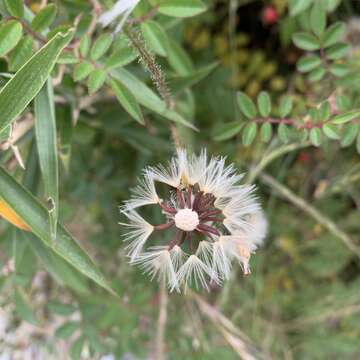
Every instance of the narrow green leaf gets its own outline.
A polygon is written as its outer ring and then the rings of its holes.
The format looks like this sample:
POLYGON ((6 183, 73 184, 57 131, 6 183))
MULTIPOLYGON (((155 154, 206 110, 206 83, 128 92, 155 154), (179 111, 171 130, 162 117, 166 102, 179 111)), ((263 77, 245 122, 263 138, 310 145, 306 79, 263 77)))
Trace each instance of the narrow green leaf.
POLYGON ((65 106, 58 109, 57 114, 57 120, 59 128, 60 136, 60 158, 62 162, 67 173, 69 173, 69 170, 71 155, 72 144, 73 128, 71 110, 70 106, 65 106))
POLYGON ((194 67, 192 63, 191 59, 184 49, 175 41, 168 40, 168 47, 167 51, 169 63, 174 70, 180 75, 186 76, 194 72, 194 67))
POLYGON ((267 123, 262 124, 260 131, 260 134, 262 141, 267 142, 271 139, 272 135, 272 128, 271 124, 266 122, 267 123))
POLYGON ((321 130, 319 128, 315 127, 310 130, 310 140, 313 145, 317 147, 321 145, 321 141, 322 137, 321 130))
POLYGON ((327 123, 323 125, 322 129, 325 135, 330 139, 335 140, 340 139, 340 134, 339 136, 338 128, 336 125, 328 123, 327 123))
POLYGON ((151 20, 149 20, 141 24, 141 28, 144 38, 146 42, 155 53, 161 56, 167 56, 168 40, 167 34, 160 24, 151 20))
POLYGON ((39 11, 33 19, 31 23, 31 28, 35 31, 40 32, 44 30, 50 26, 53 22, 55 20, 57 9, 55 5, 53 4, 49 4, 39 11))
POLYGON ((87 278, 83 275, 75 270, 72 266, 56 253, 52 251, 50 247, 46 246, 42 241, 33 234, 29 233, 21 232, 20 236, 22 241, 26 241, 39 259, 41 263, 49 274, 62 286, 66 286, 75 291, 82 294, 89 294, 89 290, 86 282, 87 278))
POLYGON ((257 125, 255 122, 251 122, 246 125, 242 133, 242 141, 245 147, 246 146, 250 146, 255 138, 256 137, 257 129, 257 125))
MULTIPOLYGON (((67 286, 77 292, 85 294, 90 293, 87 285, 87 278, 83 275, 75 270, 72 266, 48 247, 38 238, 32 233, 17 230, 20 242, 26 244, 30 247, 53 278, 62 286, 67 286)), ((26 164, 26 168, 23 179, 23 185, 33 192, 36 192, 39 180, 38 173, 38 158, 35 140, 31 144, 26 164)))
POLYGON ((196 129, 193 124, 184 119, 181 115, 174 110, 167 108, 166 103, 154 92, 152 90, 136 77, 126 70, 122 68, 117 68, 110 71, 112 77, 118 80, 127 87, 127 88, 134 96, 139 103, 145 107, 158 114, 170 120, 181 124, 191 128, 196 129))
POLYGON ((281 98, 279 108, 279 113, 282 118, 286 117, 287 116, 291 113, 293 106, 293 102, 291 96, 286 95, 281 98))
POLYGON ((106 69, 112 69, 117 67, 121 67, 127 65, 137 58, 138 54, 134 51, 132 47, 126 47, 118 49, 108 57, 105 61, 105 65, 106 69))
POLYGON ((244 124, 238 121, 234 121, 223 125, 220 129, 218 129, 214 138, 215 141, 222 141, 227 140, 233 137, 239 133, 243 125, 244 124))
POLYGON ((11 15, 15 17, 22 18, 24 15, 24 7, 23 0, 4 0, 4 3, 6 8, 11 15))
POLYGON ((298 32, 300 33, 295 33, 292 37, 294 44, 301 49, 309 51, 317 50, 321 47, 320 46, 318 39, 313 35, 309 33, 303 32, 298 32))
POLYGON ((110 85, 120 103, 127 112, 138 122, 144 126, 145 122, 140 108, 135 98, 127 88, 122 84, 118 81, 113 79, 110 81, 110 85))
POLYGON ((310 14, 310 22, 312 31, 318 36, 322 35, 325 29, 326 25, 326 10, 324 5, 322 1, 314 1, 310 14))
POLYGON ((72 360, 79 360, 81 359, 81 355, 85 340, 83 336, 80 336, 79 338, 72 343, 70 350, 70 355, 72 360))
POLYGON ((82 36, 79 46, 79 50, 82 57, 87 57, 88 54, 90 49, 91 41, 90 37, 87 35, 83 35, 85 36, 82 36))
POLYGON ((160 5, 158 9, 159 13, 170 16, 174 17, 178 17, 182 18, 195 16, 205 11, 206 7, 202 1, 198 0, 165 0, 160 3, 160 5))
POLYGON ((270 97, 268 93, 264 91, 261 91, 257 99, 258 108, 259 112, 262 117, 267 117, 270 115, 271 109, 271 102, 270 97))
POLYGON ((176 94, 177 93, 193 86, 209 75, 209 73, 213 71, 218 65, 217 63, 213 63, 200 68, 188 75, 182 76, 176 76, 168 78, 168 84, 171 90, 172 94, 176 94))
POLYGON ((90 54, 91 59, 95 61, 101 58, 109 49, 111 45, 113 40, 113 36, 110 34, 104 33, 99 36, 95 41, 91 49, 90 54))
POLYGON ((56 337, 64 339, 67 339, 74 334, 75 331, 79 329, 80 325, 79 322, 73 321, 68 321, 57 329, 55 335, 56 337))
POLYGON ((280 140, 284 143, 288 143, 289 139, 289 135, 288 126, 286 124, 282 123, 281 123, 278 128, 278 136, 280 140))
POLYGON ((15 20, 10 20, 0 26, 0 57, 4 56, 5 55, 17 45, 20 40, 22 36, 22 27, 21 23, 15 20))
POLYGON ((102 87, 106 79, 107 74, 104 70, 99 68, 100 69, 96 69, 91 72, 88 78, 88 82, 87 82, 89 94, 92 94, 98 90, 102 87))
POLYGON ((64 303, 55 301, 51 301, 51 302, 46 305, 48 306, 46 306, 50 313, 58 315, 67 316, 68 316, 74 313, 77 309, 77 307, 76 306, 69 303, 64 303))
POLYGON ((94 69, 94 68, 92 64, 87 62, 81 62, 83 63, 78 63, 74 68, 74 72, 73 77, 75 81, 80 81, 86 78, 94 69))
POLYGON ((87 254, 63 227, 59 223, 58 225, 56 242, 52 242, 49 232, 49 219, 47 209, 28 191, 23 187, 0 166, 0 196, 27 225, 31 228, 32 232, 40 238, 43 242, 80 272, 110 292, 115 294, 104 277, 87 254))
POLYGON ((16 71, 20 69, 25 63, 27 61, 30 59, 33 53, 33 47, 34 43, 32 37, 30 36, 24 36, 19 42, 16 46, 11 52, 9 56, 9 70, 12 71, 16 71))
POLYGON ((350 47, 348 44, 344 43, 338 43, 334 45, 326 50, 325 53, 327 58, 333 60, 337 60, 347 55, 349 51, 350 47))
POLYGON ((0 131, 9 125, 21 113, 40 90, 48 77, 61 51, 69 42, 73 35, 73 30, 65 34, 58 34, 29 59, 25 64, 5 86, 0 90, 0 110, 1 114, 0 123, 0 131))
POLYGON ((359 155, 360 153, 360 131, 357 137, 356 146, 356 148, 359 155))
POLYGON ((52 83, 50 78, 44 85, 35 98, 34 104, 35 118, 35 133, 40 167, 44 184, 45 195, 49 204, 50 228, 51 235, 54 240, 56 239, 56 233, 59 208, 59 183, 57 149, 57 135, 55 114, 52 83))
POLYGON ((0 143, 8 140, 11 134, 11 126, 9 126, 7 127, 0 132, 0 143))
POLYGON ((346 123, 360 116, 360 111, 356 110, 352 110, 342 114, 336 115, 336 116, 332 118, 331 122, 335 124, 341 124, 346 123))
POLYGON ((337 22, 328 27, 323 36, 322 42, 324 47, 328 47, 334 45, 341 37, 345 30, 345 24, 341 22, 337 22))
POLYGON ((346 124, 343 130, 344 130, 342 135, 341 144, 342 147, 346 147, 351 145, 355 140, 359 131, 359 124, 355 124, 349 123, 351 124, 346 124))
POLYGON ((14 298, 15 308, 17 312, 21 319, 33 325, 38 326, 39 326, 39 323, 34 313, 30 306, 30 302, 26 299, 25 295, 21 289, 20 288, 16 290, 15 289, 14 298))
POLYGON ((257 113, 255 105, 248 95, 242 92, 238 92, 237 95, 237 101, 241 111, 247 118, 251 119, 255 117, 257 113))
POLYGON ((290 14, 291 16, 295 16, 299 14, 308 9, 313 1, 314 0, 288 0, 289 10, 290 8, 290 14))

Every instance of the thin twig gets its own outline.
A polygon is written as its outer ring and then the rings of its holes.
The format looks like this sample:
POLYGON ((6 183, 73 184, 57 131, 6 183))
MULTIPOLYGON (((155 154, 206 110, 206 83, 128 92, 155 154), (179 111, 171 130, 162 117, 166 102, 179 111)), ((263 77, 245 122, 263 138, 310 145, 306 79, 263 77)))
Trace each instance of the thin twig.
POLYGON ((321 323, 328 321, 335 321, 356 314, 360 312, 360 304, 349 304, 351 305, 344 306, 336 310, 332 309, 325 312, 312 317, 302 318, 296 319, 288 324, 284 324, 284 326, 287 330, 291 330, 302 329, 308 326, 311 326, 315 324, 318 325, 321 323))
POLYGON ((154 359, 159 360, 165 360, 166 356, 165 343, 164 339, 165 337, 165 331, 167 319, 167 311, 168 295, 165 282, 163 279, 160 284, 160 289, 159 314, 157 328, 155 347, 155 355, 154 359))
POLYGON ((257 177, 261 171, 265 169, 267 165, 277 158, 290 152, 307 147, 311 145, 311 143, 307 141, 308 142, 298 143, 294 143, 285 145, 277 148, 272 151, 267 155, 262 158, 258 164, 254 168, 250 170, 247 176, 246 181, 248 183, 252 183, 257 177))
POLYGON ((329 230, 333 235, 341 239, 347 247, 359 257, 360 257, 360 249, 345 232, 340 229, 333 221, 324 215, 318 210, 309 204, 303 199, 299 197, 289 189, 280 183, 275 179, 269 175, 262 173, 259 177, 263 182, 271 187, 271 189, 277 192, 296 206, 311 216, 319 223, 329 230))
POLYGON ((191 291, 189 291, 190 295, 196 302, 200 310, 216 327, 220 331, 224 338, 239 356, 241 358, 245 360, 264 360, 271 359, 271 357, 265 353, 257 346, 239 329, 227 318, 220 312, 214 307, 206 302, 203 298, 191 291))

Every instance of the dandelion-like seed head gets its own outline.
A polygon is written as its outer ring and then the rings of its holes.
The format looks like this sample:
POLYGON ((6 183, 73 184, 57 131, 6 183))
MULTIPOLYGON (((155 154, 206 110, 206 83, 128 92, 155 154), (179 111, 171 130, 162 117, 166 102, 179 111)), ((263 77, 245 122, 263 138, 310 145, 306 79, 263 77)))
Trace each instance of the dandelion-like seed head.
POLYGON ((241 175, 237 174, 234 165, 225 166, 225 158, 217 157, 208 158, 205 149, 198 155, 189 155, 181 148, 170 161, 168 167, 160 166, 146 168, 138 186, 133 191, 133 195, 130 200, 126 201, 121 211, 126 216, 128 221, 121 224, 129 230, 124 235, 131 264, 137 264, 153 278, 157 277, 166 281, 170 290, 180 291, 181 286, 191 284, 208 289, 211 283, 220 284, 231 276, 232 260, 239 262, 245 274, 250 273, 249 262, 251 253, 263 242, 267 228, 267 222, 254 193, 254 187, 250 185, 240 185, 241 175), (150 205, 156 206, 163 215, 164 222, 153 226, 138 213, 139 208, 150 205), (167 195, 162 198, 158 195, 157 188, 158 182, 167 186, 167 195), (170 238, 159 246, 149 245, 153 239, 170 238), (170 236, 160 236, 165 232, 169 232, 170 236), (154 233, 158 233, 155 238, 154 233))

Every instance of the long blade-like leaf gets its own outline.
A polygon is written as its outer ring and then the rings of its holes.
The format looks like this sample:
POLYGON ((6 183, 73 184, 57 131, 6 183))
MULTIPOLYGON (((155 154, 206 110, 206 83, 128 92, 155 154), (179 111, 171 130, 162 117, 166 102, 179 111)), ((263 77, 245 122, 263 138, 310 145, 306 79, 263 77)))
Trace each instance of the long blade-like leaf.
POLYGON ((133 95, 140 104, 154 112, 170 120, 180 124, 184 125, 193 129, 197 130, 194 125, 189 122, 180 115, 180 114, 173 110, 168 108, 163 100, 141 81, 136 77, 126 70, 121 68, 119 68, 110 70, 112 77, 120 81, 133 95))
POLYGON ((43 86, 55 64, 58 57, 63 48, 69 43, 73 35, 73 30, 70 30, 66 33, 59 33, 55 36, 27 61, 5 86, 0 90, 0 132, 13 121, 26 107, 37 94, 43 86))
POLYGON ((52 83, 49 79, 42 88, 35 98, 35 128, 36 140, 39 158, 39 162, 45 189, 45 193, 50 204, 49 213, 50 217, 51 235, 54 240, 56 239, 56 228, 58 216, 58 205, 59 199, 58 182, 58 164, 56 140, 56 125, 52 83))
POLYGON ((62 226, 58 222, 57 229, 57 237, 55 242, 51 242, 51 236, 49 232, 49 218, 47 209, 28 191, 21 185, 9 174, 0 166, 0 196, 28 226, 32 231, 36 235, 47 245, 79 271, 113 294, 115 294, 103 275, 98 269, 89 256, 62 226))

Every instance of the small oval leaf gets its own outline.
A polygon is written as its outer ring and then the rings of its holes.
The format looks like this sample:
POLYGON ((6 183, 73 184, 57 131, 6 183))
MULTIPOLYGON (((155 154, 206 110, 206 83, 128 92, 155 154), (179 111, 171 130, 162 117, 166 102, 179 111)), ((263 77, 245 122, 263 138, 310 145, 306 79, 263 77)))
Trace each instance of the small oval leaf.
POLYGON ((191 17, 200 14, 206 10, 206 6, 202 1, 198 0, 165 0, 160 3, 160 5, 158 9, 159 13, 169 16, 182 18, 187 17, 191 17))
POLYGON ((255 138, 256 137, 257 129, 257 124, 254 122, 250 122, 252 123, 248 123, 245 127, 242 134, 242 141, 245 147, 246 146, 250 146, 255 138))
POLYGON ((254 118, 256 115, 256 108, 253 102, 250 98, 249 96, 242 92, 238 92, 237 95, 237 99, 240 109, 245 116, 250 119, 254 118))
POLYGON ((259 112, 262 117, 267 117, 270 115, 271 109, 271 102, 270 97, 268 93, 264 91, 261 91, 257 99, 257 101, 259 112))

